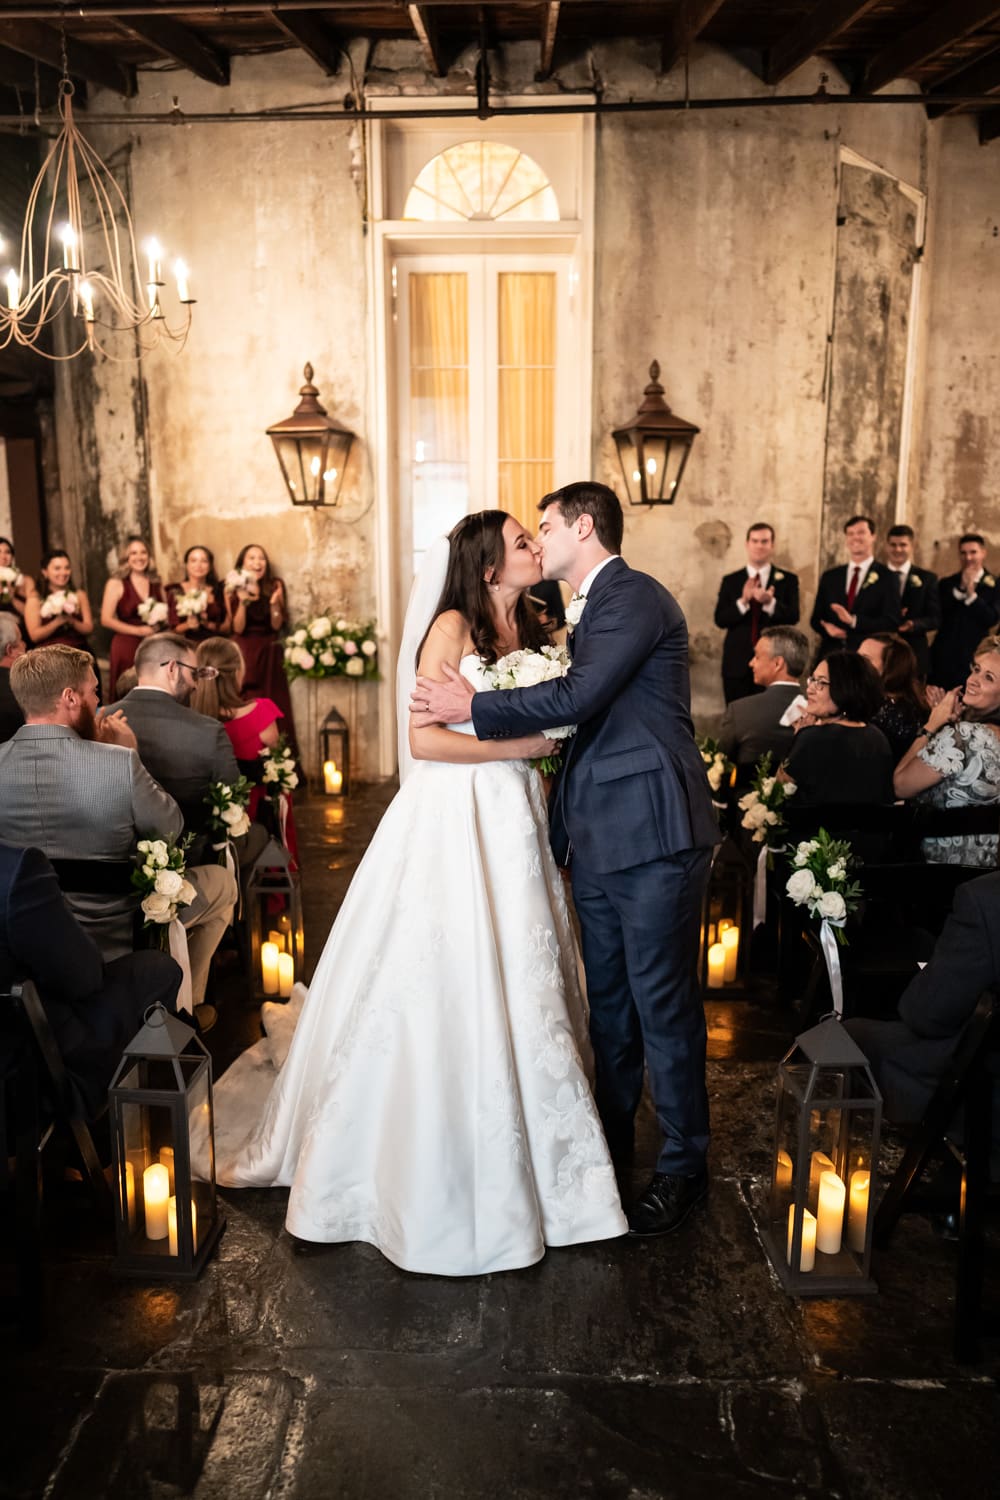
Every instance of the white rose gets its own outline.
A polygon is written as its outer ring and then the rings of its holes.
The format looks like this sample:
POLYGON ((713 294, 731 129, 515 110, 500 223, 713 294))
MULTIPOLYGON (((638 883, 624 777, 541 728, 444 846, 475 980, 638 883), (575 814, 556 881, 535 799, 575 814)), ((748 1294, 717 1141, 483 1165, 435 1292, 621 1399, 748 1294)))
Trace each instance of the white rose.
POLYGON ((353 656, 357 654, 358 650, 357 644, 351 640, 345 640, 343 646, 343 650, 346 655, 353 656))
POLYGON ((174 913, 174 904, 170 897, 158 892, 154 892, 142 900, 141 908, 148 920, 161 924, 172 921, 174 913))
POLYGON ((157 873, 157 870, 155 866, 149 863, 144 863, 142 867, 142 874, 148 879, 154 879, 157 873))
POLYGON ((816 894, 818 889, 816 881, 811 871, 804 869, 798 869, 790 877, 786 885, 786 892, 795 904, 804 904, 811 900, 816 894))
POLYGON ((279 780, 279 773, 278 769, 272 760, 268 759, 264 764, 262 772, 262 780, 265 782, 273 782, 279 780))
POLYGON ((239 821, 230 823, 229 831, 233 837, 241 837, 249 832, 251 825, 250 819, 243 808, 239 808, 239 821))
POLYGON ((164 869, 157 873, 154 886, 155 892, 173 901, 178 897, 183 884, 183 878, 176 870, 164 869))
POLYGON ((787 780, 783 783, 784 795, 786 799, 794 795, 797 790, 797 785, 791 780, 787 780))
POLYGON ((149 850, 150 856, 150 862, 162 868, 168 864, 169 859, 167 845, 163 839, 158 839, 151 842, 149 850))
POLYGON ((819 914, 823 917, 836 921, 842 921, 846 916, 846 905, 843 895, 836 891, 825 891, 821 896, 818 903, 819 914))
POLYGON ((776 782, 776 778, 772 776, 766 778, 762 781, 760 790, 761 794, 764 798, 769 798, 773 790, 776 782))
POLYGON ((137 851, 143 853, 148 852, 151 847, 151 841, 147 840, 140 840, 137 845, 137 851))
POLYGON ((586 596, 575 595, 566 606, 565 613, 566 622, 572 631, 578 625, 586 603, 586 596))
POLYGON ((178 905, 187 905, 195 900, 197 893, 196 889, 192 883, 184 878, 181 883, 181 889, 176 899, 178 905))
POLYGON ((828 878, 834 881, 843 879, 846 874, 846 868, 842 860, 837 860, 830 865, 828 871, 828 878))
POLYGON ((348 628, 348 623, 346 619, 340 618, 336 622, 336 628, 338 631, 342 631, 348 628))
POLYGON ((231 828, 240 823, 245 817, 244 809, 238 804, 234 803, 230 803, 226 808, 222 814, 222 820, 231 828))
POLYGON ((361 650, 364 655, 371 657, 375 655, 377 651, 377 645, 375 641, 369 639, 361 642, 361 650))
POLYGON ((299 779, 296 773, 290 772, 286 777, 286 785, 289 790, 292 790, 297 787, 299 783, 299 779))
POLYGON ((346 663, 345 670, 347 675, 357 676, 364 675, 365 669, 364 660, 360 657, 353 657, 346 663))
POLYGON ((313 620, 308 627, 308 632, 311 638, 315 640, 323 640, 331 634, 332 626, 328 617, 320 616, 313 620))
POLYGON ((713 791, 718 791, 720 787, 722 779, 722 768, 717 766, 712 766, 707 773, 710 787, 713 791))
POLYGON ((292 659, 295 665, 305 671, 312 669, 315 664, 315 659, 314 655, 303 647, 299 646, 295 650, 292 655, 292 659))
POLYGON ((332 651, 324 650, 320 655, 319 659, 321 664, 326 667, 331 667, 335 665, 335 657, 332 651))
POLYGON ((741 810, 746 811, 756 804, 758 800, 757 794, 754 790, 743 795, 738 801, 738 806, 741 810))
POLYGON ((344 638, 340 635, 336 635, 332 637, 331 644, 335 647, 342 647, 344 644, 344 638))
POLYGON ((768 810, 763 803, 758 802, 748 810, 743 821, 743 826, 753 829, 759 829, 766 823, 768 810))

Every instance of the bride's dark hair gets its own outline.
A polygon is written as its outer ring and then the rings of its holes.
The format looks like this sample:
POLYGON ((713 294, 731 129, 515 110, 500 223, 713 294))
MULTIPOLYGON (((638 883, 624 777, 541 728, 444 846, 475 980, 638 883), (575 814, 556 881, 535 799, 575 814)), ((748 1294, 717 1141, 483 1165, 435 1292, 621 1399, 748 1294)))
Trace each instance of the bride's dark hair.
MULTIPOLYGON (((489 571, 501 575, 505 558, 503 527, 509 515, 501 510, 487 510, 464 517, 449 534, 450 549, 445 584, 432 619, 450 610, 458 611, 468 622, 475 652, 487 664, 495 663, 499 655, 496 625, 491 607, 489 586, 484 575, 489 571)), ((549 642, 549 637, 536 612, 521 593, 514 615, 521 647, 537 650, 549 642)), ((417 653, 418 660, 426 640, 426 634, 417 653)))

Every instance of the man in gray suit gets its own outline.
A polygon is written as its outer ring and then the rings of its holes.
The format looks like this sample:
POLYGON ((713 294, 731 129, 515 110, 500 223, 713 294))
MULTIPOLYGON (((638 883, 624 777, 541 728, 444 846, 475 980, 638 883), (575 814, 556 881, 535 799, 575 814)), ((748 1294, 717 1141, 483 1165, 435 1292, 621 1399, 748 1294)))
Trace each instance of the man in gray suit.
MULTIPOLYGON (((71 909, 108 961, 132 951, 136 899, 129 880, 139 838, 177 839, 183 831, 182 811, 142 765, 133 735, 120 712, 97 717, 97 681, 90 655, 60 644, 27 652, 11 667, 11 686, 27 720, 10 741, 0 746, 0 840, 14 846, 39 848, 53 861, 71 909)), ((211 957, 231 917, 236 897, 235 881, 226 869, 213 865, 189 868, 187 876, 197 891, 196 900, 179 912, 187 932, 194 1004, 205 1029, 214 1021, 214 1008, 202 1005, 211 957)))
POLYGON ((719 737, 720 748, 740 767, 753 767, 768 750, 773 754, 775 768, 790 750, 794 736, 793 728, 780 723, 793 700, 801 691, 799 680, 806 667, 809 651, 809 641, 801 631, 789 626, 777 626, 763 630, 756 643, 750 665, 756 687, 765 690, 729 703, 719 737))

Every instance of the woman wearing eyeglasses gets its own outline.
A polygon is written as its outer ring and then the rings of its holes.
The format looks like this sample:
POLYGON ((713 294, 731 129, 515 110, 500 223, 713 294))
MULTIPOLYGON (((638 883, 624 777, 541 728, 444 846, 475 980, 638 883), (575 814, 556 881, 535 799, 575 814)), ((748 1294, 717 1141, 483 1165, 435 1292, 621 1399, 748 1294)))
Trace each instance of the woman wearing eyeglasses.
POLYGON ((785 765, 785 775, 796 784, 795 806, 813 806, 829 804, 887 803, 892 801, 893 756, 884 734, 870 722, 881 706, 882 695, 878 674, 870 661, 853 652, 837 651, 821 661, 807 680, 807 710, 797 726, 793 745, 785 765))
MULTIPOLYGON (((895 770, 894 783, 896 795, 907 800, 915 797, 932 806, 943 808, 988 806, 1000 803, 1000 636, 987 637, 978 648, 964 687, 951 690, 932 708, 920 733, 895 770)), ((922 846, 926 861, 992 869, 997 863, 997 835, 969 834, 924 840, 922 846)))

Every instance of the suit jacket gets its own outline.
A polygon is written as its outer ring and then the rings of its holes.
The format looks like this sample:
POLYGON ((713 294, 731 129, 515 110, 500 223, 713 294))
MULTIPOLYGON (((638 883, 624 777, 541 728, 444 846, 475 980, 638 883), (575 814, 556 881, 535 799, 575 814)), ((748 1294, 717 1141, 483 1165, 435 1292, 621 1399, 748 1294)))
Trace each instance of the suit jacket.
POLYGON ((10 739, 24 721, 24 716, 11 690, 9 669, 0 668, 0 743, 10 739))
MULTIPOLYGON (((937 575, 929 570, 921 569, 911 565, 900 601, 902 624, 911 623, 913 628, 902 632, 904 638, 910 645, 916 655, 919 676, 926 676, 929 664, 930 654, 928 635, 940 627, 941 609, 937 575)), ((890 580, 895 583, 897 575, 890 572, 890 580)))
POLYGON ((873 634, 897 630, 901 615, 901 605, 895 576, 881 563, 873 561, 856 596, 852 612, 856 618, 856 626, 848 631, 846 639, 829 637, 822 628, 823 619, 838 626, 843 625, 831 607, 834 602, 847 606, 848 564, 841 564, 824 572, 821 576, 810 623, 812 628, 821 638, 820 659, 838 649, 856 650, 861 641, 873 634))
MULTIPOLYGON (((0 840, 18 847, 35 847, 51 858, 122 862, 133 860, 137 840, 148 837, 178 838, 183 829, 182 815, 174 800, 149 776, 135 750, 83 740, 70 728, 52 724, 26 724, 0 748, 0 840)), ((69 892, 66 899, 75 916, 85 926, 107 960, 132 951, 132 923, 137 904, 131 895, 113 896, 69 892)))
POLYGON ((940 580, 939 589, 941 624, 931 650, 930 682, 949 690, 965 682, 973 655, 982 639, 996 629, 1000 612, 1000 593, 995 576, 987 570, 977 586, 977 597, 970 605, 955 598, 954 590, 960 585, 961 573, 956 573, 940 580))
POLYGON ((719 745, 738 766, 755 765, 768 750, 773 754, 773 771, 787 755, 794 740, 794 729, 780 725, 779 720, 795 697, 802 691, 797 682, 771 684, 764 691, 731 702, 727 707, 719 737, 719 745))
POLYGON ((139 686, 107 711, 122 710, 138 741, 139 754, 146 769, 175 800, 183 813, 185 830, 197 835, 188 857, 190 865, 212 861, 210 841, 205 832, 208 810, 204 798, 211 782, 233 783, 241 774, 229 739, 220 722, 185 706, 165 692, 139 686))
MULTIPOLYGON (((723 676, 738 676, 747 673, 749 660, 753 653, 751 612, 742 613, 737 606, 748 575, 745 566, 738 571, 725 575, 721 582, 714 615, 716 627, 726 630, 723 646, 722 670, 723 676)), ((761 611, 759 630, 772 626, 797 624, 800 614, 798 576, 792 572, 776 568, 772 563, 769 583, 774 586, 775 606, 772 615, 761 611)))
POLYGON ((684 616, 672 595, 650 576, 633 570, 617 556, 595 577, 571 642, 573 665, 567 676, 529 688, 476 694, 472 701, 473 724, 480 739, 518 737, 556 724, 577 724, 550 800, 550 827, 555 858, 566 864, 572 849, 584 865, 600 874, 627 869, 691 849, 712 846, 720 839, 704 767, 695 743, 689 708, 688 632, 684 616))

